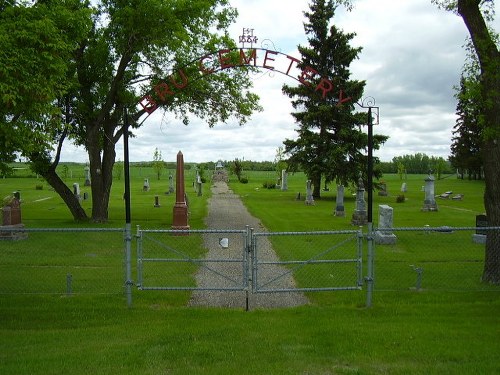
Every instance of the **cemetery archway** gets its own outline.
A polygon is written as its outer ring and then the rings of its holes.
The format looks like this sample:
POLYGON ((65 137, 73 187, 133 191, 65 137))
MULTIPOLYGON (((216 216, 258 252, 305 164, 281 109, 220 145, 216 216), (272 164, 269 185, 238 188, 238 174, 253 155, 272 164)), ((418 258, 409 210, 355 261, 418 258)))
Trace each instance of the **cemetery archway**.
MULTIPOLYGON (((299 59, 281 52, 263 48, 246 48, 222 49, 199 57, 155 83, 151 90, 139 100, 137 117, 147 114, 143 122, 157 109, 168 102, 195 80, 202 79, 206 76, 228 69, 244 67, 267 70, 285 75, 308 87, 324 99, 330 98, 337 105, 351 101, 351 97, 345 96, 343 90, 326 77, 322 77, 317 70, 310 66, 304 65, 299 59)), ((126 224, 125 232, 126 242, 126 290, 128 305, 131 306, 131 243, 130 187, 128 139, 128 116, 125 112, 124 127, 124 152, 126 224)), ((370 99, 366 106, 362 103, 353 103, 363 108, 368 108, 368 210, 368 220, 369 232, 371 232, 372 218, 372 182, 373 166, 372 147, 373 143, 372 120, 372 109, 376 107, 376 115, 378 119, 378 109, 370 99)), ((368 290, 370 296, 373 283, 369 282, 368 290)), ((371 297, 367 298, 367 304, 371 305, 371 297)))
POLYGON ((285 75, 310 88, 323 98, 335 98, 337 105, 350 101, 351 97, 345 97, 343 91, 327 78, 320 76, 318 71, 309 66, 300 67, 301 61, 295 57, 276 51, 263 48, 234 48, 230 49, 223 49, 201 56, 173 72, 165 78, 156 83, 150 91, 139 100, 139 111, 148 115, 152 114, 155 110, 186 88, 191 82, 226 69, 245 67, 265 69, 285 75))

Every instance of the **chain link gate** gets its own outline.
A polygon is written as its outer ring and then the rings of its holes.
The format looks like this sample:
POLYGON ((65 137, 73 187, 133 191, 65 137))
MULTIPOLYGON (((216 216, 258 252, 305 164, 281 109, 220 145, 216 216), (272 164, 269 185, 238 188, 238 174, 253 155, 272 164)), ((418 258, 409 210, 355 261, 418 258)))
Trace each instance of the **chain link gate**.
POLYGON ((137 229, 137 285, 140 290, 205 290, 238 291, 247 289, 248 279, 248 230, 143 230, 137 229))
POLYGON ((255 233, 248 227, 244 230, 142 230, 138 228, 136 236, 137 240, 137 287, 141 290, 241 291, 249 293, 333 291, 338 290, 361 290, 363 283, 363 234, 360 230, 342 231, 292 232, 269 232, 255 233))
POLYGON ((360 290, 363 284, 362 252, 363 248, 363 235, 360 229, 359 231, 327 231, 305 232, 272 232, 252 233, 253 291, 257 293, 272 292, 317 291, 352 290, 360 290), (276 253, 273 249, 277 249, 276 253))

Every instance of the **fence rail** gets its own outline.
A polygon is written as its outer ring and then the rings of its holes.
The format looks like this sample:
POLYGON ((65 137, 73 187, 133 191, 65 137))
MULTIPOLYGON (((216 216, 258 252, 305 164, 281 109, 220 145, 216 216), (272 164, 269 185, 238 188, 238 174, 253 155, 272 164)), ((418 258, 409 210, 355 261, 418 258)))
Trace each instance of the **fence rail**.
MULTIPOLYGON (((251 280, 256 291, 272 291, 287 290, 276 285, 278 273, 270 278, 263 273, 267 267, 281 266, 296 280, 293 288, 334 290, 345 288, 360 289, 365 280, 369 235, 357 231, 321 232, 286 232, 254 233, 256 239, 256 256, 247 272, 244 263, 248 261, 246 230, 209 230, 191 231, 190 236, 184 236, 182 231, 147 230, 147 241, 154 245, 145 256, 140 256, 137 242, 141 239, 132 235, 133 258, 139 261, 132 266, 134 285, 158 287, 174 283, 184 289, 196 288, 196 273, 203 267, 217 271, 217 263, 233 263, 239 269, 238 274, 221 274, 219 278, 231 280, 231 288, 240 289, 248 288, 247 280, 251 280), (258 258, 267 246, 265 238, 277 253, 277 259, 258 258), (217 257, 205 259, 206 247, 217 246, 217 257), (140 261, 148 274, 141 274, 140 261), (219 241, 227 238, 228 246, 219 241), (168 272, 160 271, 167 265, 168 272), (163 241, 167 236, 168 248, 163 241), (172 251, 182 249, 182 254, 172 251), (227 255, 234 254, 234 259, 227 255)), ((123 228, 0 228, 0 264, 0 294, 123 294, 127 280, 125 276, 125 234, 123 228), (11 234, 22 235, 7 239, 11 234)), ((434 227, 374 229, 386 233, 392 233, 397 239, 391 244, 374 243, 374 291, 445 291, 464 292, 487 291, 500 292, 500 287, 481 282, 485 260, 485 240, 490 241, 488 246, 500 252, 500 227, 459 227, 443 226, 434 227)))

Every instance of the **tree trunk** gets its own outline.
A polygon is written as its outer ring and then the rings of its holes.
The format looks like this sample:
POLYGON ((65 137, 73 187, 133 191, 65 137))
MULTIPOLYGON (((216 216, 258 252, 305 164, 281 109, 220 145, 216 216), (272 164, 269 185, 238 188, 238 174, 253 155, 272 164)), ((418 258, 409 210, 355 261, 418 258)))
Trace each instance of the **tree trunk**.
POLYGON ((87 146, 90 164, 92 199, 92 221, 97 222, 108 222, 108 211, 109 201, 112 183, 112 173, 116 154, 112 134, 107 134, 104 138, 102 149, 102 160, 101 157, 100 136, 98 131, 89 131, 87 137, 87 146))
MULTIPOLYGON (((485 185, 484 203, 488 220, 490 226, 500 226, 500 172, 500 122, 500 55, 495 42, 489 32, 479 8, 479 0, 458 0, 458 12, 462 17, 471 37, 479 62, 481 70, 481 91, 483 107, 481 109, 484 120, 484 133, 486 138, 483 143, 482 152, 483 156, 485 185)), ((495 231, 488 232, 485 250, 485 261, 482 280, 489 283, 500 284, 500 231, 495 231)))
POLYGON ((60 178, 55 171, 51 168, 46 172, 42 174, 42 175, 49 184, 55 191, 63 200, 73 216, 76 221, 85 221, 89 219, 85 211, 80 204, 79 200, 67 186, 60 178))
POLYGON ((322 198, 321 197, 321 175, 317 176, 312 176, 311 183, 312 181, 313 187, 313 198, 318 199, 322 198))
MULTIPOLYGON (((488 220, 489 226, 500 226, 500 173, 497 172, 500 170, 500 147, 499 142, 489 141, 485 147, 485 156, 484 160, 485 174, 485 186, 484 203, 488 220)), ((500 231, 496 230, 488 231, 485 252, 485 260, 482 279, 485 282, 496 284, 500 284, 500 231)))

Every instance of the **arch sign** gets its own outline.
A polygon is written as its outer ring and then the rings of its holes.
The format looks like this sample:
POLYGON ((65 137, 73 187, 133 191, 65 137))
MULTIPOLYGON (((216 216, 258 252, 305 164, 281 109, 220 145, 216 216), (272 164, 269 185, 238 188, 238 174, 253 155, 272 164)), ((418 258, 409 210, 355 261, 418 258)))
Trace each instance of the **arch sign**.
POLYGON ((345 97, 342 90, 336 90, 333 81, 319 75, 318 71, 309 66, 299 67, 301 61, 293 57, 277 51, 261 48, 236 48, 234 49, 223 49, 203 56, 192 62, 182 69, 178 70, 156 84, 151 91, 140 99, 139 104, 148 115, 154 112, 162 103, 166 103, 168 99, 174 96, 188 86, 189 82, 202 76, 208 75, 222 70, 245 66, 265 69, 286 75, 309 87, 320 95, 323 99, 337 95, 337 106, 349 101, 352 97, 345 97))

